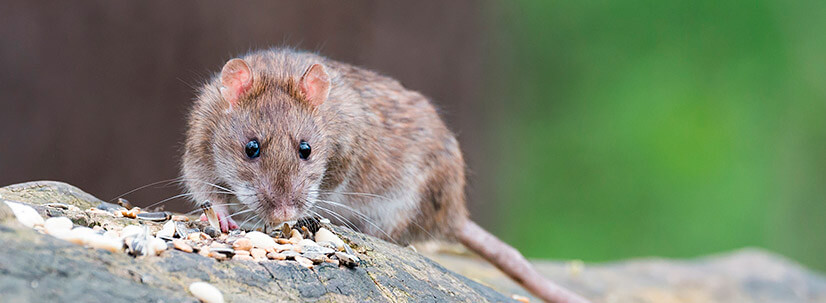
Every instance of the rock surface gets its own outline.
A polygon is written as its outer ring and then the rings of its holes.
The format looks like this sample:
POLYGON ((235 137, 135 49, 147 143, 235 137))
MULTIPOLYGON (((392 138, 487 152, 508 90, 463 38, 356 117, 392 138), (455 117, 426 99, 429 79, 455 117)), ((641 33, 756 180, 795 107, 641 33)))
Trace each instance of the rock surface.
MULTIPOLYGON (((4 203, 0 203, 0 302, 198 302, 187 289, 192 283, 202 281, 217 287, 227 302, 286 302, 307 301, 336 302, 496 302, 511 301, 510 294, 532 297, 489 264, 471 256, 448 253, 426 253, 427 258, 412 251, 344 228, 330 226, 331 230, 342 237, 360 258, 360 265, 351 269, 324 262, 309 270, 295 262, 273 261, 219 261, 196 254, 170 249, 155 257, 131 257, 125 254, 92 249, 53 238, 19 224, 4 203)), ((725 254, 689 260, 645 259, 595 265, 578 262, 535 262, 539 271, 560 284, 597 302, 655 302, 670 303, 719 302, 826 302, 826 278, 782 257, 757 249, 747 249, 725 254)), ((121 218, 83 211, 101 203, 94 197, 65 183, 41 181, 21 184, 0 188, 0 199, 32 205, 43 217, 67 216, 76 224, 87 226, 135 223, 135 219, 121 218), (54 202, 78 206, 74 209, 54 208, 54 202)), ((163 222, 142 222, 154 230, 160 230, 163 222)))
MULTIPOLYGON (((192 282, 204 281, 218 288, 227 302, 294 302, 298 301, 347 302, 442 302, 446 301, 485 302, 510 301, 508 297, 476 282, 447 270, 429 259, 406 249, 350 230, 332 227, 334 232, 342 236, 359 255, 361 262, 357 268, 347 268, 323 262, 310 270, 293 262, 277 261, 218 261, 201 255, 174 250, 164 251, 160 256, 135 258, 123 253, 113 253, 72 244, 15 224, 8 224, 10 212, 0 210, 0 251, 0 293, 4 302, 198 302, 187 290, 192 282)), ((54 202, 77 206, 81 211, 98 205, 101 201, 72 186, 57 182, 31 182, 0 188, 0 199, 30 204, 45 218, 51 216, 67 216, 77 224, 89 226, 128 223, 134 224, 134 219, 109 217, 105 215, 44 206, 54 202)), ((163 223, 143 222, 158 231, 163 223)))

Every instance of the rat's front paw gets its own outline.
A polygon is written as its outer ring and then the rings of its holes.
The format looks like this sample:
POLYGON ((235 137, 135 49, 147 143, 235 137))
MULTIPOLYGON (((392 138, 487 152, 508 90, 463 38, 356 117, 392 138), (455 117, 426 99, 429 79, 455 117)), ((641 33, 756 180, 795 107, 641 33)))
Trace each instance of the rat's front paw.
MULTIPOLYGON (((239 227, 237 223, 223 211, 215 211, 218 218, 220 228, 222 232, 228 232, 229 230, 238 229, 239 227)), ((201 221, 208 221, 206 215, 202 214, 200 218, 201 221)))

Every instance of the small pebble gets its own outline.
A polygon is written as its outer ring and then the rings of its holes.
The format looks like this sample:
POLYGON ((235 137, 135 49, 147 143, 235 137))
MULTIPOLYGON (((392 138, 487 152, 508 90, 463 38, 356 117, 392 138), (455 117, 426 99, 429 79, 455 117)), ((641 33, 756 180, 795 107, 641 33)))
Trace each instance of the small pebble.
POLYGON ((327 229, 321 226, 315 234, 315 242, 321 242, 328 241, 334 244, 336 248, 342 248, 345 244, 343 240, 327 229))
POLYGON ((220 229, 215 228, 211 226, 206 226, 208 227, 204 228, 204 233, 205 233, 211 237, 214 238, 216 238, 222 235, 220 231, 220 229))
POLYGON ((326 260, 325 258, 325 262, 333 264, 336 266, 340 265, 339 264, 339 261, 334 259, 327 258, 326 260))
POLYGON ((189 285, 189 290, 191 294, 200 300, 205 303, 223 303, 224 299, 222 293, 216 288, 212 285, 204 282, 195 282, 189 285))
POLYGON ((233 247, 237 250, 244 250, 249 251, 253 247, 252 243, 250 239, 245 237, 246 238, 240 238, 234 242, 233 243, 233 247))
POLYGON ((166 242, 161 239, 154 237, 150 238, 147 246, 148 248, 148 254, 151 255, 158 255, 162 252, 166 250, 167 250, 168 246, 167 246, 166 242))
POLYGON ((286 260, 286 256, 285 255, 280 253, 269 252, 268 251, 267 256, 269 259, 278 260, 286 260))
POLYGON ((71 230, 73 227, 73 222, 69 218, 65 217, 53 217, 45 220, 44 225, 45 232, 49 234, 54 234, 71 230))
POLYGON ((272 249, 276 244, 274 240, 269 236, 261 232, 255 231, 251 231, 244 236, 250 240, 253 247, 265 249, 272 249))
POLYGON ((335 252, 335 256, 340 260, 340 262, 346 266, 350 267, 354 267, 358 265, 359 259, 356 257, 347 253, 341 252, 335 252))
POLYGON ((294 256, 295 259, 300 265, 310 269, 312 269, 314 265, 313 266, 313 261, 305 257, 301 256, 294 256))
POLYGON ((254 261, 254 258, 248 255, 237 255, 237 254, 232 257, 233 262, 234 261, 254 261))
POLYGON ((212 252, 209 252, 208 256, 217 260, 222 261, 228 259, 228 256, 224 254, 214 251, 210 251, 212 252))
POLYGON ((258 260, 262 259, 266 259, 266 253, 267 253, 264 249, 258 248, 254 248, 250 250, 250 254, 254 259, 258 260))
POLYGON ((174 247, 179 250, 189 253, 193 253, 193 248, 183 240, 179 239, 176 239, 172 241, 174 247))
POLYGON ((294 245, 290 244, 278 244, 274 246, 272 250, 276 252, 281 252, 287 250, 292 250, 294 247, 294 245))
POLYGON ((5 201, 5 202, 11 209, 18 221, 25 226, 31 228, 35 226, 42 226, 45 222, 35 209, 27 205, 15 202, 5 201))

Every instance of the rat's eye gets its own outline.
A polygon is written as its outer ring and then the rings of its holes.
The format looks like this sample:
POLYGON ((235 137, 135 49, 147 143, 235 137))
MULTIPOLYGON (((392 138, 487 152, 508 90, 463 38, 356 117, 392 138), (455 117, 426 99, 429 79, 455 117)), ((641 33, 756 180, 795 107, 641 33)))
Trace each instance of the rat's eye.
POLYGON ((303 160, 307 160, 311 152, 311 148, 309 144, 306 141, 302 140, 299 145, 299 157, 303 160))
POLYGON ((256 158, 260 155, 260 151, 259 142, 255 139, 253 139, 246 144, 245 148, 245 152, 248 157, 248 158, 252 159, 256 158))

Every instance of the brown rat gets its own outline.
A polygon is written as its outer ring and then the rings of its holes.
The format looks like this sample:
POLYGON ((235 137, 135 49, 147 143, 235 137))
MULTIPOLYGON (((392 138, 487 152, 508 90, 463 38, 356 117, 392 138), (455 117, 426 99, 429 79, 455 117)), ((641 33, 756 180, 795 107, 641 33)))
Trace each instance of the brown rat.
POLYGON ((238 227, 232 216, 254 216, 260 221, 272 223, 312 216, 322 216, 372 235, 400 244, 438 237, 458 240, 490 261, 539 297, 553 302, 588 302, 582 298, 548 281, 536 272, 520 253, 482 229, 469 219, 465 204, 465 164, 456 138, 447 128, 426 97, 405 88, 397 81, 370 71, 322 57, 312 53, 277 48, 254 52, 227 62, 220 73, 202 87, 190 115, 182 171, 187 188, 196 202, 212 201, 219 216, 222 231, 238 227))

